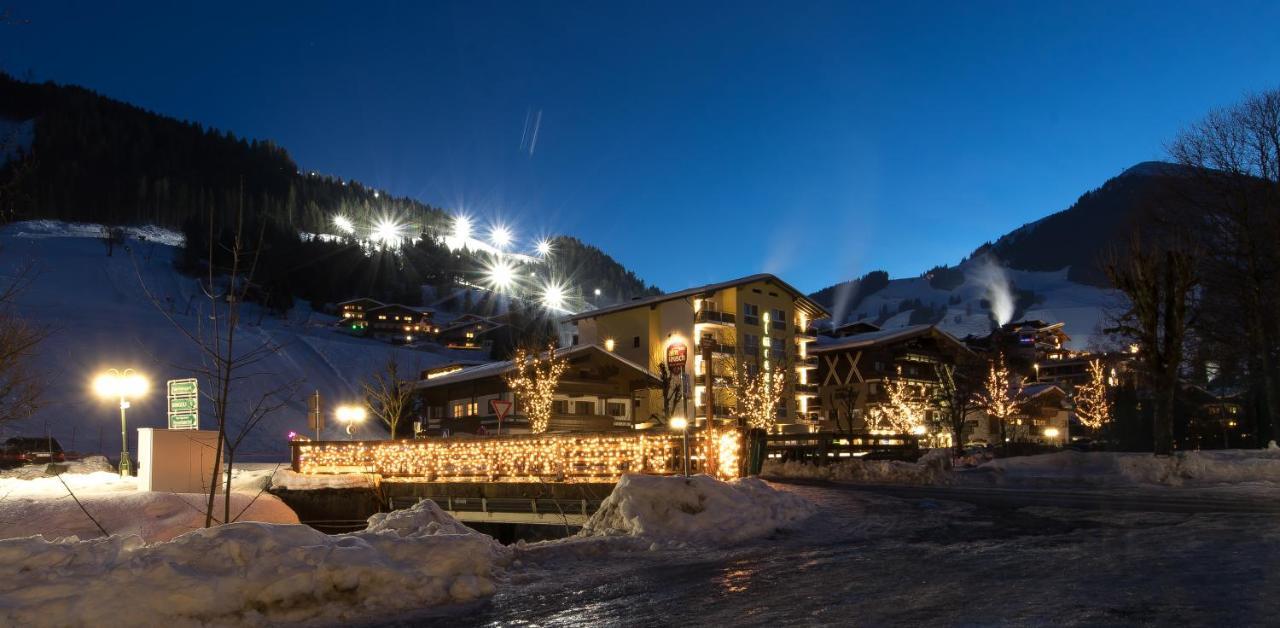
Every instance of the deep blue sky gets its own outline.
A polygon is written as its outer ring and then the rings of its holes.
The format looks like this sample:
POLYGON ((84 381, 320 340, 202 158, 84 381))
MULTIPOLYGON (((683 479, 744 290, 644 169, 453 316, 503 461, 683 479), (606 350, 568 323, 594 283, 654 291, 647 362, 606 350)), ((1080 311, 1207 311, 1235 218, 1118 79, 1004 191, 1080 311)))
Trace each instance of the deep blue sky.
POLYGON ((429 203, 515 224, 518 235, 565 232, 594 243, 666 291, 759 271, 775 272, 807 291, 881 267, 900 277, 957 260, 984 241, 1059 209, 1134 163, 1162 157, 1164 145, 1180 127, 1250 91, 1280 86, 1280 3, 861 3, 632 3, 406 3, 395 5, 261 2, 256 6, 1 2, 29 24, 0 28, 0 65, 16 74, 83 85, 159 112, 282 143, 302 167, 354 179, 429 203), (534 154, 519 149, 528 111, 543 111, 534 154), (675 256, 673 245, 704 235, 691 263, 675 256))

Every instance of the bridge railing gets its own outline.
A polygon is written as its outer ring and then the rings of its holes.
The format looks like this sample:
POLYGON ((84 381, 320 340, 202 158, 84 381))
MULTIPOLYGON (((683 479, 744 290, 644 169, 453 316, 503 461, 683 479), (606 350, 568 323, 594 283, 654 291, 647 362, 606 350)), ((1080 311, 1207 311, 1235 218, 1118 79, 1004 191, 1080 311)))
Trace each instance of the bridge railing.
MULTIPOLYGON (((615 482, 625 473, 671 475, 683 472, 683 438, 676 432, 606 432, 442 438, 386 441, 293 441, 292 446, 293 469, 301 474, 374 473, 390 478, 421 478, 427 481, 460 482, 615 482)), ((692 430, 689 436, 690 472, 704 472, 727 479, 738 476, 743 453, 742 434, 732 429, 692 430)))
POLYGON ((796 461, 822 465, 858 457, 910 460, 916 460, 920 454, 918 439, 912 435, 900 434, 875 434, 868 432, 843 433, 815 432, 816 433, 772 434, 765 437, 765 451, 767 459, 779 462, 796 461))

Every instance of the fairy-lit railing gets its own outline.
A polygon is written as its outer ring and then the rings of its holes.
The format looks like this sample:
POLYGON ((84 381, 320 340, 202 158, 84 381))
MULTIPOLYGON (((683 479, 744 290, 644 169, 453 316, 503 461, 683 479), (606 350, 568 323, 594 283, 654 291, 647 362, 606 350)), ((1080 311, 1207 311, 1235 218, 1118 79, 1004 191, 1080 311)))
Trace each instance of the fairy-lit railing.
MULTIPOLYGON (((478 482, 615 482, 625 473, 668 475, 683 473, 682 437, 678 433, 612 432, 527 435, 492 437, 463 437, 386 441, 296 441, 292 443, 293 469, 303 474, 375 473, 388 478, 420 478, 426 481, 478 482)), ((726 479, 738 476, 742 451, 741 433, 731 429, 693 431, 689 434, 690 472, 706 472, 726 479)))

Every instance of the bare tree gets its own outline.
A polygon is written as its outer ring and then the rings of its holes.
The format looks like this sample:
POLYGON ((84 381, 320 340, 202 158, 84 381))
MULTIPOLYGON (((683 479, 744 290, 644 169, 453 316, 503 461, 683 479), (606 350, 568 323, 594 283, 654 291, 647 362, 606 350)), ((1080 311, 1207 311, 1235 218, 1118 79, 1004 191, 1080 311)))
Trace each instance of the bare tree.
POLYGON ((195 323, 188 325, 178 320, 164 303, 151 293, 135 261, 135 271, 144 290, 156 309, 198 349, 201 362, 190 369, 206 382, 202 394, 211 402, 218 435, 213 464, 213 478, 208 495, 205 526, 212 526, 215 500, 224 467, 223 453, 225 448, 225 490, 222 521, 230 521, 231 479, 236 451, 265 418, 285 406, 291 399, 300 382, 280 379, 278 374, 263 370, 264 361, 281 350, 281 346, 269 339, 238 343, 242 308, 252 284, 261 249, 265 226, 259 230, 254 247, 247 242, 242 198, 227 243, 221 240, 215 215, 211 213, 209 219, 208 270, 200 285, 208 305, 207 311, 198 312, 195 323), (273 381, 273 385, 255 394, 246 394, 242 388, 250 381, 273 381))
POLYGON ((374 373, 361 384, 369 410, 388 427, 390 439, 396 439, 399 424, 404 418, 412 399, 413 393, 407 382, 401 378, 399 362, 394 354, 389 355, 381 370, 374 373))
POLYGON ((980 361, 969 357, 962 356, 957 358, 955 364, 935 363, 935 370, 939 383, 936 394, 943 423, 952 436, 954 448, 958 454, 963 451, 965 429, 969 417, 982 410, 979 395, 983 382, 983 374, 980 361))
POLYGON ((38 372, 33 368, 35 349, 49 334, 48 329, 30 323, 18 314, 15 307, 16 298, 31 282, 34 272, 32 264, 25 262, 18 265, 13 276, 6 281, 0 291, 0 424, 27 418, 38 406, 44 389, 38 372))
POLYGON ((1129 298, 1129 307, 1117 317, 1115 326, 1109 330, 1133 340, 1139 347, 1139 362, 1154 394, 1154 451, 1156 455, 1169 455, 1173 449, 1173 414, 1194 292, 1199 282, 1197 249, 1186 237, 1172 236, 1144 243, 1142 238, 1135 234, 1126 252, 1113 254, 1104 265, 1104 270, 1114 286, 1129 298))
POLYGON ((1273 314, 1280 305, 1280 291, 1274 290, 1280 276, 1280 186, 1280 88, 1249 95, 1233 106, 1214 111, 1179 134, 1167 149, 1175 161, 1184 167, 1168 178, 1187 212, 1182 221, 1203 246, 1198 260, 1206 294, 1203 325, 1198 326, 1201 335, 1242 355, 1265 403, 1271 435, 1280 435, 1280 322, 1273 314))

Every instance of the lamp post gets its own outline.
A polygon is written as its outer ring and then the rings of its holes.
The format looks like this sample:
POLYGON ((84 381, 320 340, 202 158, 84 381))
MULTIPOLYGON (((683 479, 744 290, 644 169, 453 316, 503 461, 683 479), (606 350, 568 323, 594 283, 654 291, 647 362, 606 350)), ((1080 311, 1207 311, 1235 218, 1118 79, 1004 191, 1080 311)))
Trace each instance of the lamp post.
POLYGON ((119 471, 122 477, 128 477, 131 471, 127 443, 126 410, 131 406, 130 399, 140 398, 147 391, 148 383, 145 377, 137 373, 132 368, 127 368, 122 371, 112 368, 96 377, 93 384, 94 390, 100 397, 118 399, 119 403, 121 423, 122 447, 119 471))
POLYGON ((367 413, 364 407, 360 405, 344 405, 336 408, 336 416, 339 422, 345 424, 345 430, 348 436, 348 440, 352 440, 353 430, 356 425, 363 422, 367 418, 367 413))
POLYGON ((671 429, 679 430, 682 434, 682 445, 683 473, 685 477, 689 477, 689 463, 690 459, 689 452, 688 423, 687 419, 683 416, 676 416, 671 418, 670 425, 671 429))

